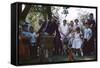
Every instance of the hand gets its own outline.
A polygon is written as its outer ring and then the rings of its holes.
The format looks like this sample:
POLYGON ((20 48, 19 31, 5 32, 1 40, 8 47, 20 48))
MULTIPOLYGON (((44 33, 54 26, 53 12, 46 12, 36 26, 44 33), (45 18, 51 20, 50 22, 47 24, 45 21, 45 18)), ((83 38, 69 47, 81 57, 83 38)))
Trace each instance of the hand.
POLYGON ((38 34, 37 32, 36 37, 39 37, 39 33, 38 34))

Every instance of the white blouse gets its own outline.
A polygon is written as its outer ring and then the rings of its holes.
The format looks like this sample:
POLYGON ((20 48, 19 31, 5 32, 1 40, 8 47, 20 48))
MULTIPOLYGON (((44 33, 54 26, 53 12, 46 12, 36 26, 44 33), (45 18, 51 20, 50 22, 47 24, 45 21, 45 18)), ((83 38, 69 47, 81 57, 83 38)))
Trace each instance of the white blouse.
POLYGON ((65 25, 60 25, 59 30, 60 34, 62 34, 67 35, 69 31, 69 28, 67 24, 64 26, 65 25))

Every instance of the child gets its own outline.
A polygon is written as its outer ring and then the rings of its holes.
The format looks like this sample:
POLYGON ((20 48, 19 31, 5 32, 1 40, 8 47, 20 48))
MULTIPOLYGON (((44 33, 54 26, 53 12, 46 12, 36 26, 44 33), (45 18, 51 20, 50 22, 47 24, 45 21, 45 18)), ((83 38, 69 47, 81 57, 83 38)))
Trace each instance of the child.
POLYGON ((32 26, 30 28, 31 37, 32 37, 30 41, 31 45, 34 46, 36 42, 36 32, 34 32, 34 30, 32 26))
POLYGON ((22 35, 22 28, 23 27, 19 26, 19 37, 17 39, 17 47, 19 50, 19 60, 25 60, 26 56, 25 58, 25 48, 24 43, 24 39, 22 35))
POLYGON ((68 61, 73 61, 74 59, 73 53, 71 48, 67 48, 67 53, 68 57, 67 55, 68 61))
POLYGON ((70 21, 69 27, 70 31, 69 29, 68 41, 69 39, 68 44, 67 53, 68 57, 67 55, 68 61, 73 61, 74 59, 73 51, 71 47, 72 47, 72 45, 74 37, 74 22, 72 21, 70 21))
POLYGON ((29 30, 30 30, 31 35, 30 44, 31 45, 30 48, 30 56, 32 57, 36 57, 37 49, 35 45, 36 41, 36 32, 34 32, 34 28, 31 26, 29 30))
POLYGON ((90 40, 92 40, 92 31, 88 22, 88 20, 85 25, 86 25, 86 28, 84 30, 84 39, 83 52, 84 56, 89 56, 90 55, 92 50, 92 46, 93 44, 91 43, 94 43, 90 40))
POLYGON ((69 39, 68 43, 68 47, 72 47, 72 43, 74 38, 74 31, 71 31, 68 36, 68 41, 69 39))
POLYGON ((82 40, 82 34, 79 27, 77 27, 75 32, 74 33, 74 38, 72 43, 72 47, 76 56, 78 56, 80 54, 82 56, 81 52, 82 40))
POLYGON ((23 30, 22 35, 24 39, 24 44, 25 50, 26 54, 25 52, 26 55, 25 55, 27 59, 29 58, 30 54, 30 44, 31 34, 28 29, 28 25, 23 25, 23 30))

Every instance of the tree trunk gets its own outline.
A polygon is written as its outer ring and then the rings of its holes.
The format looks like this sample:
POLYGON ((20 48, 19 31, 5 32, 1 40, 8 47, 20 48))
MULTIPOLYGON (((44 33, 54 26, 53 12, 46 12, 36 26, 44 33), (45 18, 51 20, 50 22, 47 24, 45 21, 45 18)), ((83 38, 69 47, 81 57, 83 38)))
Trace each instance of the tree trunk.
POLYGON ((31 7, 31 5, 26 5, 23 11, 22 10, 22 5, 19 5, 19 21, 25 21, 25 19, 31 7))

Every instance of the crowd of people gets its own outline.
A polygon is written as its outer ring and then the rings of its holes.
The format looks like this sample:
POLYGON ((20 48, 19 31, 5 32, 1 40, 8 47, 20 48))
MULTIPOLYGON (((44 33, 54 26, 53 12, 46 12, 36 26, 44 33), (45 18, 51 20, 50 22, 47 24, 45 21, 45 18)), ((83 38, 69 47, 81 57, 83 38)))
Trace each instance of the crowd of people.
MULTIPOLYGON (((36 32, 34 31, 34 27, 30 26, 26 23, 23 25, 19 26, 19 36, 18 40, 19 56, 20 57, 22 58, 20 59, 32 57, 33 58, 39 56, 41 56, 39 52, 40 48, 43 49, 43 45, 42 47, 40 42, 41 42, 41 39, 42 41, 41 36, 53 36, 54 38, 54 40, 52 40, 54 45, 52 46, 55 46, 51 49, 56 56, 56 54, 59 55, 68 55, 65 57, 67 57, 69 61, 71 61, 75 59, 75 56, 95 56, 96 52, 96 22, 93 17, 94 17, 93 14, 94 13, 90 13, 88 17, 90 18, 85 20, 83 20, 85 19, 81 20, 82 24, 80 24, 80 20, 79 19, 71 20, 68 24, 67 20, 63 20, 63 21, 62 25, 59 21, 59 18, 54 16, 51 20, 45 21, 39 21, 42 22, 41 28, 36 32)), ((45 44, 42 43, 44 46, 45 44)), ((47 44, 46 46, 48 46, 47 44)))

